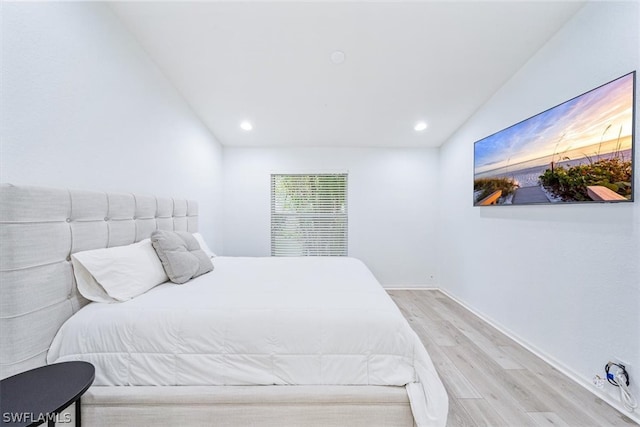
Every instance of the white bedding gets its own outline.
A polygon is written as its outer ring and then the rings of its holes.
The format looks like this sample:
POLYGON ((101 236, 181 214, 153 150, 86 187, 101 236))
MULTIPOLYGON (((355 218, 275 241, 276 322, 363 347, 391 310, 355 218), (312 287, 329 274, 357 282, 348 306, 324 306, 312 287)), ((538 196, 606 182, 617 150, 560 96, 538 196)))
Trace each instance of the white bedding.
POLYGON ((213 271, 182 285, 165 283, 132 300, 115 304, 91 303, 84 307, 62 326, 51 345, 47 358, 48 363, 85 359, 96 366, 95 385, 277 385, 296 384, 359 385, 406 385, 415 419, 418 426, 445 426, 448 406, 446 392, 424 347, 391 299, 363 263, 353 258, 251 258, 215 257, 213 271))

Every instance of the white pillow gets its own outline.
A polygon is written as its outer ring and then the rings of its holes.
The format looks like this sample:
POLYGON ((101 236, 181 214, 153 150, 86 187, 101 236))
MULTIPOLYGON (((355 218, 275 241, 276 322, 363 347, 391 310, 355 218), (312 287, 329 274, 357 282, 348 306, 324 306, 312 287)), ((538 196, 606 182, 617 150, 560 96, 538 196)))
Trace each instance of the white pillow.
POLYGON ((206 253, 209 258, 213 258, 217 255, 211 251, 201 234, 196 232, 197 233, 193 233, 193 236, 197 241, 200 246, 201 249, 206 253))
POLYGON ((73 266, 79 292, 87 299, 98 302, 117 302, 126 301, 144 293, 161 283, 166 282, 168 279, 161 262, 152 246, 150 239, 146 239, 131 245, 85 251, 76 253, 71 256, 73 266))

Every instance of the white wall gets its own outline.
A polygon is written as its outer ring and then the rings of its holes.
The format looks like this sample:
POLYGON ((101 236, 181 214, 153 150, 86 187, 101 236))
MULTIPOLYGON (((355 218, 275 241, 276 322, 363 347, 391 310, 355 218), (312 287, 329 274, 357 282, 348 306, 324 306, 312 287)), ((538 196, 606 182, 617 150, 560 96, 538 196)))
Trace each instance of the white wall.
POLYGON ((2 65, 0 182, 105 191, 135 192, 173 197, 186 197, 200 201, 201 230, 215 251, 221 249, 221 238, 213 232, 220 229, 221 162, 222 154, 220 145, 106 5, 102 3, 2 3, 2 65))
MULTIPOLYGON (((444 289, 480 313, 500 325, 586 383, 598 372, 602 377, 604 364, 615 355, 632 364, 632 389, 640 398, 640 154, 636 146, 635 203, 611 205, 472 207, 473 142, 633 70, 639 69, 639 3, 588 2, 570 21, 440 149, 440 163, 440 284, 444 289)), ((607 392, 617 400, 617 390, 607 384, 607 392)), ((636 105, 636 145, 638 141, 638 105, 636 105)))
POLYGON ((433 286, 436 282, 436 247, 435 242, 437 206, 436 199, 437 149, 374 149, 307 148, 303 149, 279 148, 224 148, 224 255, 270 256, 270 173, 297 173, 348 172, 349 255, 364 260, 384 286, 433 286))

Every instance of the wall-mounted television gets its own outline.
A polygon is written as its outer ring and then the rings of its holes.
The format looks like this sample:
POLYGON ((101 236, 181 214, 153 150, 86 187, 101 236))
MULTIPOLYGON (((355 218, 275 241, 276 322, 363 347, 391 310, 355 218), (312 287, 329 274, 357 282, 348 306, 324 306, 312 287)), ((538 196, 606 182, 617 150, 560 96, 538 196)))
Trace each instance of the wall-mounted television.
POLYGON ((553 204, 608 202, 632 202, 634 197, 633 178, 634 171, 635 109, 635 71, 634 71, 478 141, 474 145, 474 206, 503 205, 553 204))

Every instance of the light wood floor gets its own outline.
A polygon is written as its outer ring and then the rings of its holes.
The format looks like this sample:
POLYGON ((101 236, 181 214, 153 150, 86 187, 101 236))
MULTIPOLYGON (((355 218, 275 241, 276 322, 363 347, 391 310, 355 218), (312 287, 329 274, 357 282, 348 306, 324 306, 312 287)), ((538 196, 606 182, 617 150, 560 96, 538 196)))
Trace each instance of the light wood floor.
POLYGON ((574 426, 578 427, 595 426, 637 426, 634 422, 571 380, 542 360, 473 314, 439 291, 417 290, 388 290, 390 294, 426 347, 449 395, 449 411, 448 426, 574 426))

